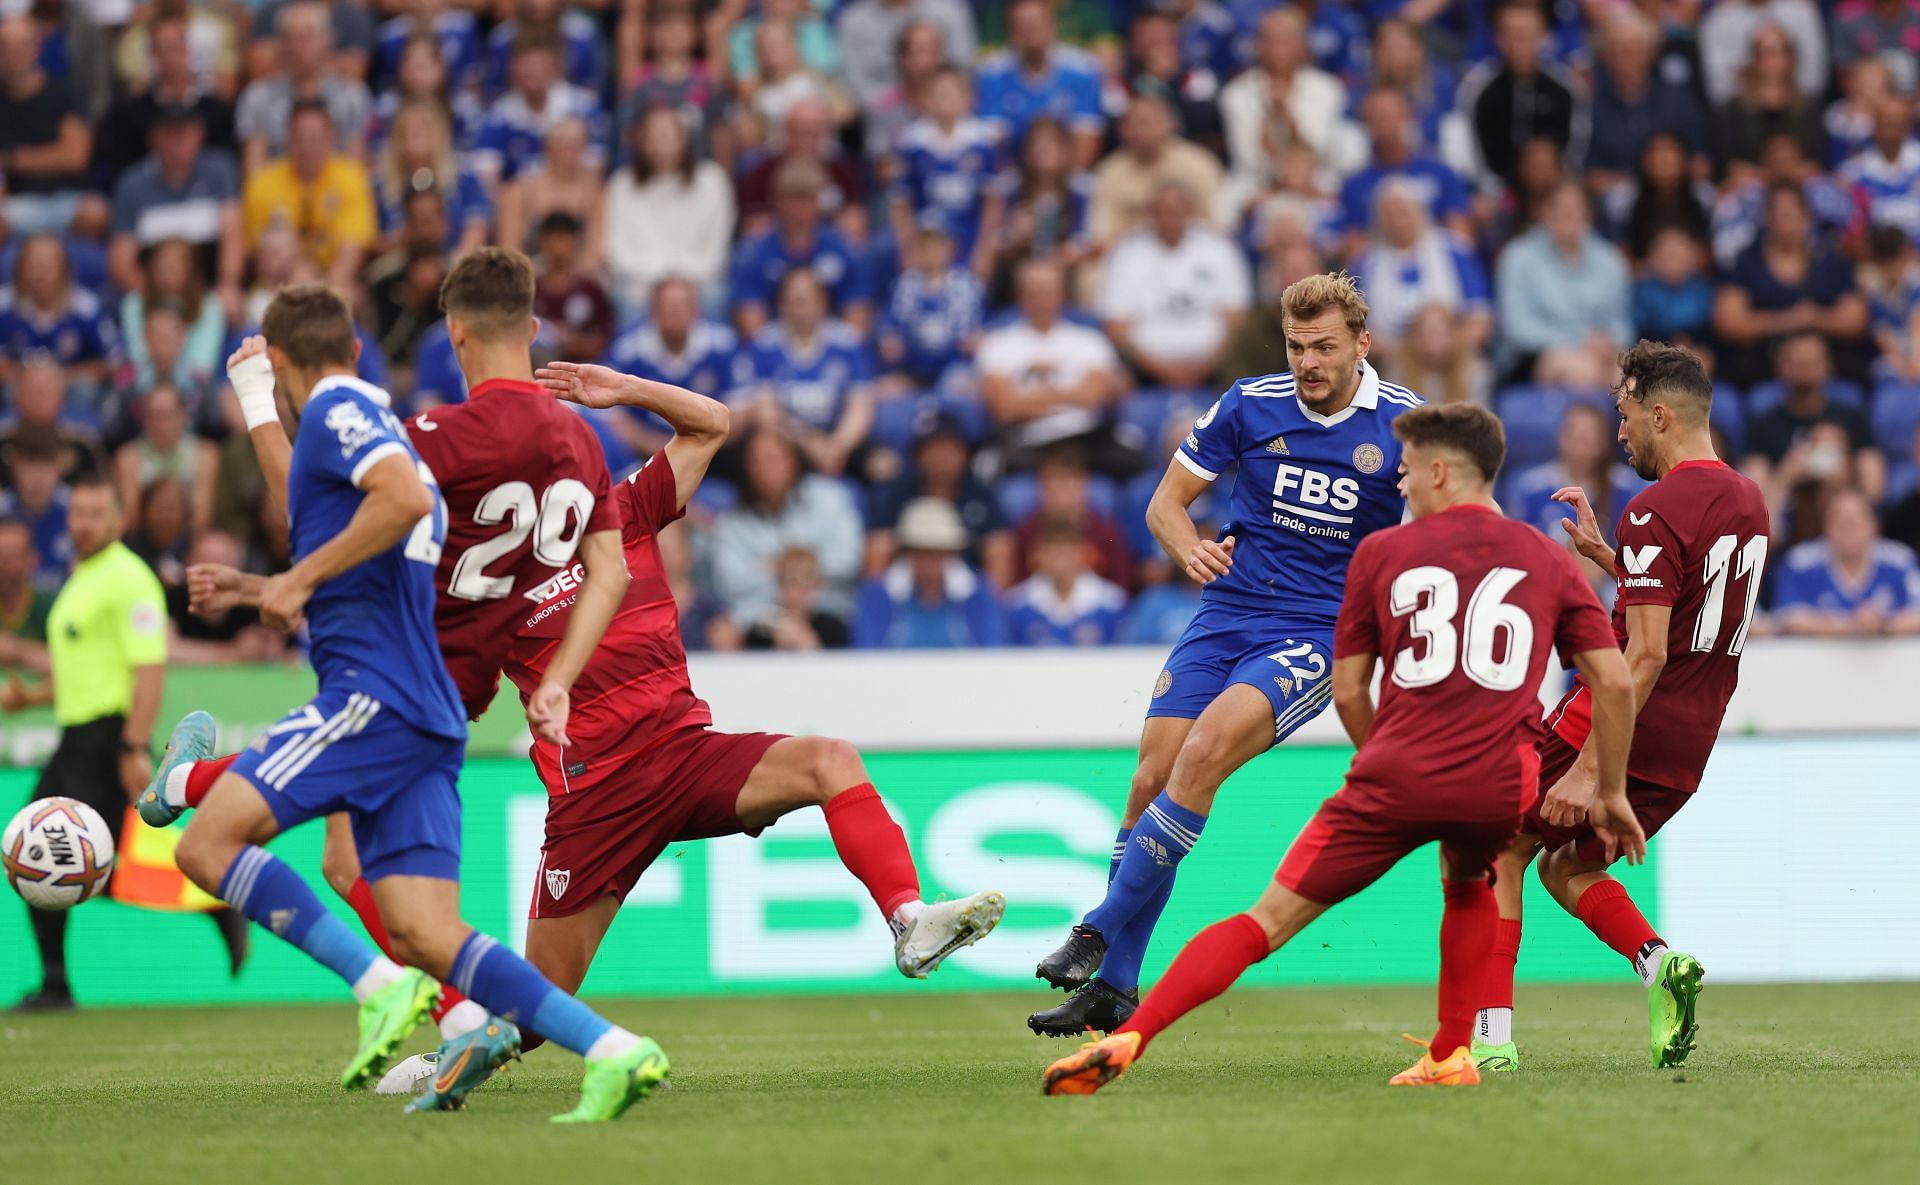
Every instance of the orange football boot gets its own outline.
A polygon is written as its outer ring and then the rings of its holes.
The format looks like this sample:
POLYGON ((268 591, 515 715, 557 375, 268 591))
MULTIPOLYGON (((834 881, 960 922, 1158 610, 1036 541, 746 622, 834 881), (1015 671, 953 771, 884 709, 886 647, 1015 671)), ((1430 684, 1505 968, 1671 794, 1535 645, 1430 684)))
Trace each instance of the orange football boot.
POLYGON ((1435 1059, 1431 1050, 1426 1048, 1426 1043, 1408 1034, 1402 1034, 1406 1040, 1423 1047, 1423 1055, 1414 1065, 1390 1079, 1390 1086, 1461 1086, 1478 1085, 1482 1081, 1469 1046, 1460 1046, 1444 1059, 1435 1059))
POLYGON ((1123 1074, 1139 1056, 1142 1035, 1136 1032, 1122 1032, 1083 1045, 1075 1052, 1054 1062, 1045 1072, 1043 1093, 1047 1095, 1091 1095, 1123 1074))

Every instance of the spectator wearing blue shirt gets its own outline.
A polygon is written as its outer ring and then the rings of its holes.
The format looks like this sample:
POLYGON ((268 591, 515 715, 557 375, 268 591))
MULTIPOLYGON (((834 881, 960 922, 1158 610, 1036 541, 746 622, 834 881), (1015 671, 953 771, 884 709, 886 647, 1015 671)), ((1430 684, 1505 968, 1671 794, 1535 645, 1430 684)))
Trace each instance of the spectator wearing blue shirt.
POLYGON ((516 0, 514 17, 496 24, 486 38, 483 89, 488 96, 497 96, 507 88, 513 49, 522 34, 535 33, 555 39, 563 48, 565 77, 598 93, 605 84, 607 65, 601 49, 600 30, 593 16, 583 10, 563 7, 563 0, 516 0))
POLYGON ((1920 634, 1920 560, 1904 545, 1881 538, 1873 510, 1864 493, 1845 487, 1828 495, 1821 537, 1789 549, 1774 587, 1775 620, 1779 629, 1787 634, 1826 636, 1920 634))
POLYGON ((939 385, 952 368, 970 358, 980 335, 985 313, 985 290, 973 272, 956 265, 954 237, 936 213, 910 231, 908 266, 896 281, 880 318, 878 348, 881 363, 925 388, 939 385))
POLYGON ((764 424, 778 424, 797 439, 804 455, 817 471, 836 476, 845 472, 854 453, 865 444, 873 422, 874 410, 870 387, 875 376, 875 361, 862 335, 845 322, 830 319, 825 288, 813 272, 797 268, 782 279, 778 296, 780 316, 754 336, 750 349, 752 379, 741 397, 747 412, 764 424))
POLYGON ((0 490, 0 518, 23 522, 31 534, 38 561, 32 582, 44 591, 55 592, 65 580, 73 561, 73 549, 67 526, 68 487, 63 477, 66 451, 58 435, 48 429, 19 433, 7 450, 8 481, 0 490))
POLYGON ((395 85, 374 96, 369 121, 367 150, 370 157, 378 160, 391 133, 392 122, 401 108, 415 102, 426 101, 441 109, 448 121, 455 150, 462 155, 473 151, 488 111, 478 94, 468 88, 452 86, 439 43, 429 35, 416 35, 408 39, 400 54, 395 85))
POLYGON ((46 234, 28 239, 17 253, 11 285, 0 289, 0 382, 11 381, 20 363, 33 359, 48 359, 63 368, 70 380, 98 387, 118 363, 120 352, 117 328, 97 295, 75 285, 66 251, 60 239, 46 234))
POLYGON ((1676 136, 1703 166, 1706 162, 1706 116, 1690 89, 1658 77, 1654 71, 1663 37, 1657 24, 1634 8, 1616 9, 1600 28, 1599 65, 1594 77, 1592 129, 1585 160, 1589 183, 1596 192, 1606 192, 1630 184, 1638 165, 1642 148, 1652 135, 1663 132, 1676 136))
POLYGON ((1355 261, 1354 272, 1369 300, 1369 323, 1377 348, 1391 356, 1424 308, 1438 306, 1455 314, 1472 350, 1481 350, 1492 335, 1492 293, 1483 267, 1469 243, 1430 223, 1417 184, 1407 177, 1388 179, 1376 192, 1374 232, 1368 247, 1355 261))
POLYGON ((735 321, 744 338, 753 336, 767 321, 776 291, 786 275, 796 269, 810 270, 824 287, 834 312, 864 332, 872 325, 871 287, 866 261, 846 239, 826 224, 821 199, 827 180, 826 171, 811 161, 791 161, 775 177, 775 225, 767 231, 743 240, 734 253, 732 288, 735 321))
POLYGON ((1007 631, 1014 644, 1025 646, 1097 646, 1115 641, 1128 603, 1125 591, 1090 570, 1088 542, 1078 526, 1067 522, 1051 522, 1041 526, 1028 558, 1033 575, 1009 591, 1006 600, 1007 631))
POLYGON ((1711 332, 1713 289, 1705 269, 1706 248, 1680 227, 1668 227, 1655 234, 1647 254, 1646 270, 1633 286, 1633 312, 1636 331, 1642 337, 1665 342, 1705 344, 1711 332))
POLYGON ((997 646, 1007 643, 1006 620, 989 584, 960 557, 968 542, 967 531, 954 507, 944 500, 929 497, 914 500, 902 511, 896 535, 904 554, 880 576, 866 581, 859 590, 853 624, 855 646, 864 649, 922 649, 997 646))
MULTIPOLYGON (((702 316, 699 288, 691 280, 675 277, 661 281, 653 288, 645 319, 620 331, 608 347, 605 364, 622 372, 723 399, 751 379, 751 357, 741 349, 737 333, 725 323, 702 316)), ((673 433, 664 420, 642 409, 626 407, 613 422, 616 432, 636 455, 650 456, 666 443, 673 433)))
POLYGON ((979 274, 987 272, 991 255, 991 240, 996 238, 1004 199, 991 185, 1002 169, 1000 132, 996 125, 970 115, 972 104, 971 81, 962 70, 944 66, 928 84, 926 116, 911 123, 902 134, 898 155, 897 179, 889 200, 896 241, 904 244, 910 239, 913 220, 931 214, 945 220, 957 240, 959 255, 979 274))
POLYGON ((384 21, 378 28, 370 82, 375 90, 384 91, 393 88, 408 43, 416 38, 431 38, 437 46, 446 65, 451 90, 470 90, 478 83, 482 64, 482 44, 478 20, 473 12, 440 0, 403 0, 395 7, 412 10, 384 21))
POLYGON ((1868 259, 1858 270, 1860 285, 1869 302, 1871 331, 1879 357, 1875 364, 1877 372, 1911 383, 1920 382, 1920 248, 1897 226, 1874 226, 1868 233, 1868 259))
POLYGON ((1512 241, 1499 256, 1495 280, 1501 364, 1506 381, 1605 389, 1615 369, 1618 353, 1632 338, 1630 272, 1619 250, 1594 233, 1587 194, 1577 181, 1558 183, 1541 206, 1540 224, 1512 241))
POLYGON ((996 245, 995 282, 1004 281, 1011 270, 1027 259, 1040 257, 1070 267, 1088 250, 1087 223, 1092 182, 1086 173, 1074 170, 1066 132, 1059 122, 1045 116, 1030 125, 1025 141, 1020 146, 1018 166, 1004 174, 995 185, 1005 203, 1004 228, 996 245))
POLYGON ((480 133, 474 157, 475 168, 490 185, 511 179, 543 158, 545 141, 550 131, 563 120, 578 119, 588 127, 588 156, 595 167, 603 166, 608 139, 606 114, 594 92, 561 77, 563 47, 551 36, 528 32, 515 44, 510 72, 511 89, 492 104, 480 133))
POLYGON ((1897 226, 1915 242, 1920 244, 1920 142, 1914 139, 1914 113, 1907 99, 1890 95, 1881 100, 1876 111, 1873 142, 1839 167, 1837 180, 1853 190, 1863 226, 1897 226))
POLYGON ((1018 145, 1032 120, 1045 115, 1061 121, 1071 133, 1077 168, 1089 169, 1098 158, 1106 123, 1101 101, 1101 80, 1096 62, 1084 51, 1057 43, 1057 22, 1048 0, 1013 0, 1007 10, 1009 48, 989 56, 977 71, 977 99, 980 116, 1000 124, 1009 143, 1018 145))
POLYGON ((1809 160, 1799 143, 1790 134, 1780 133, 1767 138, 1758 171, 1745 170, 1744 180, 1729 180, 1712 211, 1711 238, 1714 257, 1722 273, 1737 268, 1741 255, 1762 236, 1768 219, 1771 189, 1784 185, 1799 189, 1812 221, 1810 232, 1825 245, 1832 246, 1852 228, 1859 215, 1853 193, 1809 160))
POLYGON ((450 128, 442 107, 421 99, 407 104, 395 114, 388 138, 379 155, 374 181, 381 237, 390 246, 396 242, 406 214, 406 203, 411 194, 427 187, 440 194, 446 215, 444 250, 455 257, 486 242, 494 217, 494 206, 478 176, 459 166, 450 128))
POLYGON ((1158 9, 1177 23, 1181 61, 1189 69, 1210 71, 1220 82, 1230 77, 1244 66, 1235 43, 1239 31, 1237 23, 1226 7, 1212 0, 1162 0, 1158 9))
POLYGON ((1405 177, 1418 187, 1430 219, 1443 225, 1457 235, 1470 238, 1473 232, 1467 186, 1458 174, 1435 157, 1418 152, 1412 110, 1405 95, 1391 89, 1376 89, 1364 99, 1361 112, 1371 149, 1371 162, 1348 178, 1341 187, 1340 202, 1346 255, 1350 257, 1363 250, 1378 188, 1390 178, 1405 177))

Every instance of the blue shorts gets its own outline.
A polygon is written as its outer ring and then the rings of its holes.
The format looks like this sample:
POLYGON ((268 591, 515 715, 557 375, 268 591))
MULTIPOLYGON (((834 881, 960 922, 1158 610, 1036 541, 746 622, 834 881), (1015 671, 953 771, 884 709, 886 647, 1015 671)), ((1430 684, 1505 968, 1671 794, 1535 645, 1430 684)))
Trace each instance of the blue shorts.
POLYGON ((1326 708, 1332 696, 1333 625, 1304 622, 1205 600, 1177 642, 1155 684, 1147 716, 1195 719, 1231 684, 1248 684, 1266 696, 1272 705, 1275 722, 1274 743, 1279 743, 1326 708))
POLYGON ((323 690, 308 704, 291 712, 240 754, 230 769, 259 789, 283 831, 310 820, 343 811, 349 814, 363 874, 370 883, 394 874, 459 880, 461 810, 456 783, 464 758, 464 741, 423 733, 364 693, 323 690))

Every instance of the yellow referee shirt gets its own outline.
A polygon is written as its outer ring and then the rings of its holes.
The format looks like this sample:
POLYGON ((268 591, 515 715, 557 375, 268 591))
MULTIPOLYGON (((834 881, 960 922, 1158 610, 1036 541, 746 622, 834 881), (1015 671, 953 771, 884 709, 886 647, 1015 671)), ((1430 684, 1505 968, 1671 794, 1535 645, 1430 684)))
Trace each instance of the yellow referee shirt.
POLYGON ((151 568, 123 544, 117 541, 77 564, 52 606, 48 620, 48 645, 54 683, 54 712, 59 725, 71 726, 114 715, 125 715, 131 708, 134 668, 165 663, 166 651, 164 592, 151 568))

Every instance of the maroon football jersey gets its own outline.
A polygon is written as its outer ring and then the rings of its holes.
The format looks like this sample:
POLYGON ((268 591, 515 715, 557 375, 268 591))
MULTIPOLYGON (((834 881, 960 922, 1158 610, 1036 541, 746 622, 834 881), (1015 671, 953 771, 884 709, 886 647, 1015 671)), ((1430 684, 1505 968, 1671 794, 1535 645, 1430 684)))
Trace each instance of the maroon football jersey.
POLYGON ((1605 612, 1569 553, 1536 530, 1482 507, 1459 507, 1370 535, 1354 553, 1335 637, 1335 659, 1366 653, 1378 654, 1385 666, 1378 712, 1347 776, 1347 790, 1409 819, 1484 822, 1517 818, 1537 792, 1538 693, 1550 646, 1566 657, 1615 645, 1605 612))
MULTIPOLYGON (((573 686, 568 734, 573 745, 562 754, 556 747, 537 739, 532 758, 551 794, 575 792, 590 787, 664 735, 682 727, 711 724, 711 710, 691 689, 677 606, 667 581, 656 533, 681 516, 672 468, 663 452, 615 489, 614 498, 622 508, 624 552, 632 579, 624 599, 591 659, 573 686)), ((523 606, 506 672, 526 699, 536 688, 565 630, 581 575, 578 568, 553 577, 534 607, 523 606)))
MULTIPOLYGON (((1618 523, 1616 575, 1619 589, 1611 625, 1622 648, 1627 642, 1626 607, 1633 605, 1671 606, 1666 664, 1637 720, 1629 767, 1632 777, 1688 793, 1697 788, 1737 682, 1739 659, 1755 610, 1768 553, 1770 522, 1763 496, 1755 484, 1719 461, 1688 461, 1631 499, 1618 523)), ((1591 725, 1591 697, 1579 681, 1548 716, 1549 726, 1573 747, 1583 746, 1591 725)))
POLYGON ((477 385, 465 403, 432 409, 408 420, 409 437, 439 485, 447 510, 446 539, 437 570, 436 626, 443 656, 470 717, 476 719, 490 704, 527 602, 545 598, 542 587, 574 567, 575 553, 584 534, 621 527, 604 453, 590 425, 537 384, 498 380, 477 385))

